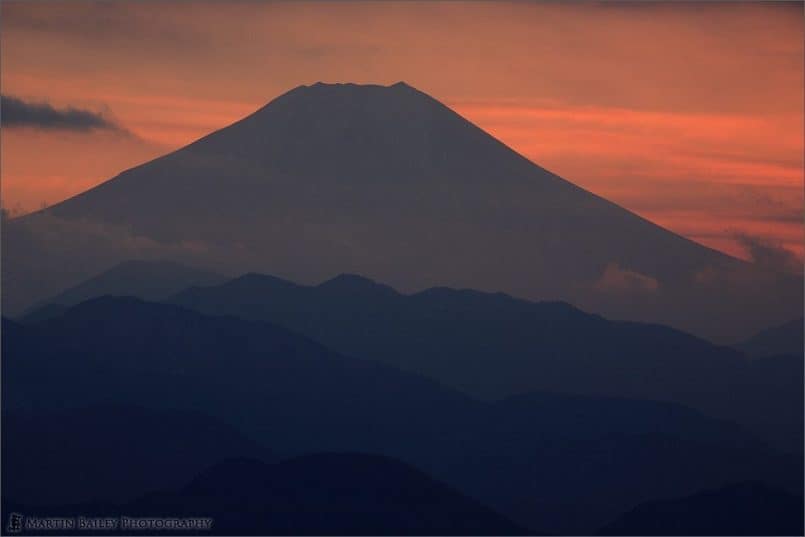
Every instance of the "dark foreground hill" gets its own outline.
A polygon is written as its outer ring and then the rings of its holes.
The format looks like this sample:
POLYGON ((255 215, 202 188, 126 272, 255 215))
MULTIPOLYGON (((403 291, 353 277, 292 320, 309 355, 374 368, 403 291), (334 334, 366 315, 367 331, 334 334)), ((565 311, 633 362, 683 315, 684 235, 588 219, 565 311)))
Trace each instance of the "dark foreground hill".
POLYGON ((4 414, 2 424, 2 494, 19 502, 37 504, 102 500, 112 502, 125 501, 159 488, 178 487, 205 468, 223 459, 233 457, 250 457, 269 462, 276 460, 275 455, 226 424, 195 411, 159 410, 114 404, 99 404, 88 407, 55 410, 29 415, 4 414))
POLYGON ((708 490, 687 497, 649 502, 638 506, 601 530, 599 535, 715 535, 719 536, 742 535, 760 535, 801 536, 805 530, 803 523, 805 515, 802 496, 788 493, 757 482, 745 482, 730 485, 714 490, 708 490))
POLYGON ((666 400, 698 408, 711 415, 740 422, 778 446, 792 452, 801 452, 803 439, 803 362, 801 357, 779 357, 769 361, 750 361, 736 351, 663 326, 609 320, 579 310, 565 303, 531 302, 500 294, 445 288, 430 289, 411 295, 400 294, 390 287, 355 275, 343 275, 316 286, 304 286, 270 276, 249 274, 217 286, 188 288, 170 301, 209 314, 223 314, 271 322, 306 335, 339 352, 384 363, 428 376, 473 396, 490 399, 532 391, 543 391, 666 400))
POLYGON ((802 458, 778 456, 741 428, 674 404, 611 398, 531 394, 492 403, 478 401, 423 378, 373 361, 346 357, 269 323, 222 317, 209 317, 172 305, 147 303, 131 298, 102 298, 77 305, 58 317, 28 325, 3 321, 3 406, 9 411, 44 414, 100 403, 116 402, 157 409, 193 410, 230 424, 275 452, 292 455, 345 451, 381 454, 405 461, 506 516, 521 526, 553 533, 589 533, 637 504, 649 499, 684 495, 737 480, 760 479, 797 491, 802 485, 802 458))
MULTIPOLYGON (((188 533, 222 535, 516 535, 533 534, 473 500, 411 467, 395 460, 375 455, 342 453, 309 455, 270 465, 254 460, 241 458, 226 460, 206 469, 181 488, 149 494, 130 502, 120 504, 88 503, 58 506, 28 506, 6 500, 4 504, 4 520, 11 512, 36 513, 40 516, 76 516, 80 513, 87 517, 204 517, 213 519, 211 531, 204 530, 188 533)), ((100 534, 118 534, 127 532, 116 529, 100 534)), ((128 533, 151 534, 156 532, 139 530, 128 533)))
POLYGON ((755 331, 802 314, 802 277, 778 273, 725 255, 670 232, 537 166, 431 97, 403 83, 388 86, 319 83, 290 90, 247 117, 174 152, 125 171, 98 186, 39 212, 3 224, 3 311, 13 314, 122 260, 133 258, 165 258, 228 273, 267 272, 310 284, 346 272, 364 274, 409 292, 441 285, 503 292, 535 300, 563 300, 614 318, 659 322, 719 341, 734 342, 755 331))

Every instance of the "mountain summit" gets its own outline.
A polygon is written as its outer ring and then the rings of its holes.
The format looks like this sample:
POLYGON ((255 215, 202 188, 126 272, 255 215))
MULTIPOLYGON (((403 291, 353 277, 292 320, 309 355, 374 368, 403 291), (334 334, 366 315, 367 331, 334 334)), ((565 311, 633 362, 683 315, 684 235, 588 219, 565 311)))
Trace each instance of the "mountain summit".
POLYGON ((13 221, 4 244, 4 305, 13 310, 56 292, 122 260, 137 257, 165 258, 231 273, 266 272, 310 284, 343 273, 357 273, 407 291, 442 285, 497 291, 536 300, 565 300, 603 315, 666 323, 707 337, 735 341, 750 332, 801 314, 801 279, 767 272, 678 236, 537 166, 425 93, 401 82, 390 86, 321 83, 294 88, 245 118, 172 153, 129 170, 92 189, 48 209, 13 221))

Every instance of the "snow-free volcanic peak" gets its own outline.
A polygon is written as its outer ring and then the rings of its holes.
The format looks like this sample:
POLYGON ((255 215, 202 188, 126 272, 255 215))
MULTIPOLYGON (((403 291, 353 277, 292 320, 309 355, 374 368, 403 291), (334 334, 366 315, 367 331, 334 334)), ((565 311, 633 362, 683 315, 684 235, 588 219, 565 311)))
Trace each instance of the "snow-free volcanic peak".
POLYGON ((92 189, 15 223, 28 230, 56 229, 39 240, 4 241, 24 254, 4 256, 4 275, 15 282, 5 294, 6 307, 23 307, 133 256, 132 250, 229 273, 262 272, 312 284, 342 273, 360 274, 407 292, 441 285, 492 291, 538 300, 565 300, 583 308, 612 317, 665 323, 716 339, 736 340, 745 334, 801 315, 801 280, 767 272, 683 238, 585 190, 534 164, 427 94, 399 81, 391 86, 317 83, 292 89, 245 118, 172 153, 127 171, 92 189))

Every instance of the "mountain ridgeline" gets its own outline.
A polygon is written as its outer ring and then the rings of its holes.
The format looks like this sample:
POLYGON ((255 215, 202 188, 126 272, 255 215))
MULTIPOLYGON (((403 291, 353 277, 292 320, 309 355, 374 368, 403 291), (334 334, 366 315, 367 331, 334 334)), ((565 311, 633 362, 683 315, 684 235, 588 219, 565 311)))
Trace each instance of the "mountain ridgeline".
MULTIPOLYGON (((399 461, 375 455, 345 453, 331 454, 327 453, 297 457, 273 464, 243 457, 226 459, 208 467, 182 485, 150 493, 125 502, 86 502, 48 506, 4 502, 4 512, 40 512, 44 509, 52 515, 73 516, 77 512, 116 518, 124 512, 130 517, 164 517, 167 512, 176 517, 203 517, 212 519, 212 530, 182 531, 182 534, 257 535, 534 535, 475 501, 399 461)), ((120 535, 120 529, 113 529, 99 534, 120 535)))
MULTIPOLYGON (((144 302, 130 297, 101 297, 67 308, 59 315, 34 322, 3 321, 3 409, 12 419, 3 419, 4 467, 19 469, 4 474, 3 491, 17 491, 19 505, 55 506, 78 502, 136 502, 147 486, 175 491, 179 480, 218 456, 226 458, 239 448, 249 457, 300 456, 321 453, 365 453, 389 457, 411 466, 511 521, 506 533, 519 531, 580 534, 594 532, 645 500, 689 495, 730 482, 758 480, 794 493, 801 489, 802 455, 783 455, 742 427, 673 403, 611 397, 532 392, 495 401, 482 401, 416 374, 371 359, 347 357, 303 336, 265 321, 206 315, 175 305, 144 302), (133 467, 106 473, 109 458, 93 454, 128 441, 133 467), (208 416, 209 423, 193 418, 203 431, 185 434, 170 427, 187 412, 208 416), (51 465, 63 476, 82 475, 81 487, 49 487, 51 465), (173 469, 159 488, 153 481, 165 466, 173 469), (130 421, 130 429, 92 425, 130 421), (165 450, 154 449, 153 438, 164 437, 165 450), (44 465, 51 445, 59 456, 44 465), (130 442, 142 433, 146 442, 130 442), (182 456, 182 466, 170 464, 182 456)), ((197 513, 231 488, 221 486, 195 504, 197 513)), ((193 504, 182 494, 156 506, 193 504)), ((436 519, 433 526, 419 526, 421 532, 450 530, 436 519)), ((300 497, 300 505, 319 505, 314 496, 300 497)), ((409 527, 402 524, 386 532, 397 534, 409 527)), ((263 506, 264 497, 258 494, 249 500, 263 506)), ((583 315, 564 304, 565 313, 583 315)), ((499 525, 502 520, 476 513, 499 525)))
POLYGON ((779 355, 802 355, 804 347, 803 327, 805 320, 801 317, 785 323, 764 329, 751 337, 735 345, 735 348, 753 357, 762 358, 779 355))
MULTIPOLYGON (((435 288, 409 295, 357 275, 342 275, 312 287, 270 276, 251 273, 216 285, 193 285, 175 295, 168 291, 178 287, 183 274, 188 285, 198 282, 198 270, 164 263, 126 262, 65 291, 22 318, 27 323, 60 315, 77 296, 88 298, 111 294, 155 298, 144 290, 163 289, 162 300, 208 314, 270 322, 306 336, 342 354, 380 362, 432 378, 473 397, 491 400, 533 391, 657 399, 680 403, 742 424, 786 452, 801 452, 803 437, 802 387, 803 365, 800 352, 780 353, 753 361, 732 348, 721 347, 670 328, 642 323, 611 321, 561 302, 533 302, 479 291, 435 288)), ((781 340, 774 331, 757 336, 768 343, 781 340)), ((792 349, 793 335, 780 342, 792 349)))
POLYGON ((169 259, 226 273, 263 272, 310 284, 343 273, 360 273, 408 292, 438 286, 500 291, 533 300, 563 300, 609 317, 663 323, 722 342, 735 342, 756 331, 802 314, 802 278, 772 272, 716 252, 666 230, 535 165, 431 97, 403 83, 386 86, 319 83, 290 90, 247 117, 174 152, 124 172, 94 188, 40 212, 7 222, 3 227, 4 311, 15 314, 117 262, 132 258, 169 259))
POLYGON ((696 408, 715 416, 740 422, 787 451, 801 452, 803 438, 802 385, 803 367, 801 355, 780 356, 751 362, 738 352, 663 326, 629 322, 613 322, 581 311, 566 303, 529 302, 501 294, 445 288, 430 289, 411 295, 400 294, 390 287, 355 275, 343 275, 316 286, 302 286, 270 276, 249 274, 217 286, 191 287, 168 301, 206 313, 269 321, 296 331, 346 355, 378 360, 393 366, 425 375, 472 396, 493 399, 534 391, 629 397, 672 401, 696 408))
POLYGON ((2 224, 2 514, 57 516, 149 516, 212 517, 214 526, 200 534, 447 535, 741 533, 802 533, 803 437, 802 279, 729 257, 670 232, 535 165, 431 97, 401 82, 390 86, 317 83, 288 91, 247 117, 172 153, 130 169, 74 198, 2 224))
POLYGON ((601 530, 598 535, 798 535, 803 534, 803 499, 801 494, 793 494, 772 488, 756 482, 742 482, 728 485, 715 490, 707 490, 688 497, 659 500, 642 504, 601 530))
POLYGON ((25 312, 24 318, 29 321, 58 315, 67 308, 89 299, 107 295, 114 296, 133 296, 146 300, 161 300, 182 290, 189 286, 212 285, 224 282, 228 279, 221 275, 172 262, 160 260, 126 260, 62 292, 25 312))

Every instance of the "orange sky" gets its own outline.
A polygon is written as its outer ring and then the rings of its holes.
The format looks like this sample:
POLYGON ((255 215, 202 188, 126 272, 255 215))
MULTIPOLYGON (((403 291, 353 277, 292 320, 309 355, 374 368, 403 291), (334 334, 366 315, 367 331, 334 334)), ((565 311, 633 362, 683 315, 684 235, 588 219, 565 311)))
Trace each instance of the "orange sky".
POLYGON ((2 128, 2 205, 18 212, 31 210, 81 192, 126 168, 176 148, 236 120, 292 87, 317 81, 391 84, 401 79, 435 97, 545 168, 687 237, 746 258, 745 237, 803 254, 803 3, 636 3, 284 2, 6 2, 0 7, 0 72, 3 94, 60 107, 77 107, 102 114, 123 129, 75 132, 27 127, 2 128))

